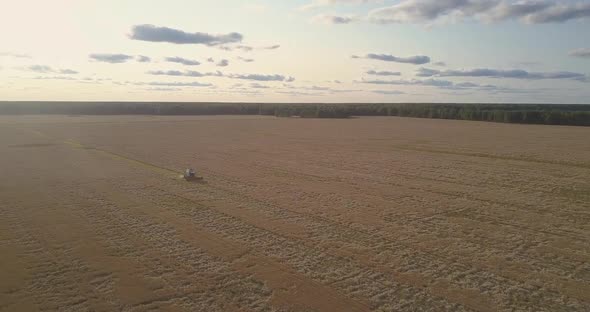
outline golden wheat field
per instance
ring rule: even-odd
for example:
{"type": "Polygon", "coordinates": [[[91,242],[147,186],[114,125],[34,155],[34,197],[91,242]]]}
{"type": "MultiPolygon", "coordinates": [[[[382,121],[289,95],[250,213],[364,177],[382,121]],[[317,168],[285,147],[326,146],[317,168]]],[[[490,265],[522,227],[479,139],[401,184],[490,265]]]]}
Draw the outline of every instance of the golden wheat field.
{"type": "Polygon", "coordinates": [[[590,128],[501,124],[476,122],[384,117],[326,120],[250,116],[166,117],[132,116],[5,116],[0,119],[0,311],[590,311],[590,128]],[[178,176],[190,166],[205,178],[201,183],[188,183],[178,176]]]}

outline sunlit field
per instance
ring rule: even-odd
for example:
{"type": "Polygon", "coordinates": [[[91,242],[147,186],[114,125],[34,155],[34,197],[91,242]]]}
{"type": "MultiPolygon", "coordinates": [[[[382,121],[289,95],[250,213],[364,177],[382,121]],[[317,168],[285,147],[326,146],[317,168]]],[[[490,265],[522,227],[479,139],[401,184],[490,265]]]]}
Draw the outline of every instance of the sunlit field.
{"type": "Polygon", "coordinates": [[[0,311],[58,310],[63,311],[440,311],[590,311],[590,127],[528,125],[390,117],[368,117],[345,119],[311,119],[253,116],[149,117],[145,116],[5,116],[0,118],[0,175],[0,311]],[[205,180],[191,183],[181,179],[183,169],[193,167],[205,180]]]}

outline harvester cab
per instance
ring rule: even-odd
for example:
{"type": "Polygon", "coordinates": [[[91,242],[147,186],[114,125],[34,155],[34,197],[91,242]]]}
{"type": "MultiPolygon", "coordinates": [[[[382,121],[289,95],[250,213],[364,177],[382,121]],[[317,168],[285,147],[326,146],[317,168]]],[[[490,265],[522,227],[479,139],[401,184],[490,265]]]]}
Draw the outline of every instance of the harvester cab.
{"type": "Polygon", "coordinates": [[[190,168],[189,168],[185,170],[184,175],[184,179],[188,181],[202,180],[203,178],[196,175],[196,171],[194,169],[190,168]]]}

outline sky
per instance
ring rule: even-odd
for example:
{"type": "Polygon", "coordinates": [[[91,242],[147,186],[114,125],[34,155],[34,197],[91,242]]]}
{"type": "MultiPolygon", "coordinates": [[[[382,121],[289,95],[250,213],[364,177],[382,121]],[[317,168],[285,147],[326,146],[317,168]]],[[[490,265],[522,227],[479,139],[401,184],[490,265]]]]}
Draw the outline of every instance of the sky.
{"type": "Polygon", "coordinates": [[[217,0],[167,1],[137,0],[0,0],[0,100],[97,101],[204,101],[277,102],[403,102],[564,103],[590,104],[590,0],[337,0],[249,1],[217,0]]]}

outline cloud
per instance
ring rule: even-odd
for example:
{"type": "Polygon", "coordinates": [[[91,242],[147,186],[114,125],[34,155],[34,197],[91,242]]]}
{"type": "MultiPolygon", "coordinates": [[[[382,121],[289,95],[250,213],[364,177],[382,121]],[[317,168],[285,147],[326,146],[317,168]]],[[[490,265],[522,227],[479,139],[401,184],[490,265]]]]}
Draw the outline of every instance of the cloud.
{"type": "Polygon", "coordinates": [[[522,62],[517,62],[513,63],[514,66],[519,67],[535,67],[543,64],[541,62],[533,61],[520,61],[522,62]]]}
{"type": "Polygon", "coordinates": [[[249,52],[255,49],[253,47],[246,45],[235,45],[231,46],[227,45],[223,45],[218,47],[223,50],[228,51],[240,50],[245,52],[249,52]]]}
{"type": "Polygon", "coordinates": [[[552,5],[548,2],[542,1],[528,1],[524,2],[508,3],[504,1],[497,5],[494,9],[489,12],[486,18],[494,21],[498,21],[510,19],[518,18],[539,12],[546,9],[552,5]]]}
{"type": "Polygon", "coordinates": [[[160,87],[208,87],[213,85],[209,83],[189,82],[146,82],[148,83],[142,82],[135,82],[134,85],[142,86],[144,85],[160,87]]]}
{"type": "Polygon", "coordinates": [[[32,65],[27,68],[27,69],[34,72],[43,73],[48,73],[53,72],[53,69],[51,67],[44,65],[32,65]]]}
{"type": "Polygon", "coordinates": [[[411,80],[363,80],[359,82],[368,84],[387,85],[414,85],[427,86],[444,87],[448,87],[453,86],[453,82],[445,80],[428,79],[424,80],[418,80],[415,79],[411,80]]]}
{"type": "Polygon", "coordinates": [[[421,69],[418,69],[416,76],[421,77],[431,77],[440,74],[441,72],[440,70],[424,68],[419,68],[421,69]]]}
{"type": "Polygon", "coordinates": [[[164,86],[193,87],[206,87],[211,86],[213,85],[209,83],[189,82],[151,82],[147,84],[153,86],[164,86]]]}
{"type": "Polygon", "coordinates": [[[38,76],[33,78],[33,79],[38,80],[61,80],[76,81],[77,79],[72,77],[66,76],[38,76]]]}
{"type": "Polygon", "coordinates": [[[61,74],[71,75],[72,74],[78,74],[78,71],[73,70],[69,69],[60,69],[58,72],[61,74]]]}
{"type": "Polygon", "coordinates": [[[484,68],[467,70],[446,70],[442,71],[433,69],[424,68],[420,68],[415,76],[424,77],[477,77],[500,78],[528,79],[531,80],[554,79],[567,79],[583,81],[589,79],[585,74],[564,71],[556,72],[530,72],[520,69],[505,70],[493,69],[488,69],[484,68]]]}
{"type": "Polygon", "coordinates": [[[225,67],[229,65],[229,61],[227,59],[223,59],[218,62],[217,62],[216,66],[221,67],[225,67]]]}
{"type": "Polygon", "coordinates": [[[269,86],[258,84],[260,83],[252,83],[248,86],[250,86],[250,88],[262,89],[266,89],[270,88],[269,86]]]}
{"type": "Polygon", "coordinates": [[[487,10],[495,6],[497,1],[473,0],[403,0],[395,5],[374,10],[369,13],[369,19],[374,22],[379,23],[407,23],[430,22],[442,16],[454,14],[465,15],[469,14],[472,15],[479,12],[487,10]]]}
{"type": "Polygon", "coordinates": [[[426,56],[420,56],[422,55],[417,56],[403,57],[397,57],[392,55],[384,54],[378,54],[370,53],[363,57],[354,55],[351,57],[357,59],[361,58],[377,60],[383,61],[403,63],[406,63],[418,65],[425,64],[430,62],[430,57],[426,56]]]}
{"type": "Polygon", "coordinates": [[[177,88],[161,87],[156,87],[152,88],[148,88],[145,90],[152,91],[168,91],[166,92],[173,91],[179,91],[183,90],[181,88],[177,88]]]}
{"type": "Polygon", "coordinates": [[[386,76],[400,76],[401,74],[400,72],[384,71],[380,71],[370,70],[365,73],[371,75],[386,76]]]}
{"type": "Polygon", "coordinates": [[[94,60],[100,62],[112,63],[113,64],[120,63],[124,63],[128,61],[133,59],[133,56],[124,54],[90,54],[89,57],[94,60]]]}
{"type": "Polygon", "coordinates": [[[405,94],[405,92],[394,90],[372,90],[371,92],[379,94],[388,95],[396,95],[405,94]]]}
{"type": "Polygon", "coordinates": [[[187,77],[225,77],[235,79],[251,80],[260,81],[278,81],[291,82],[295,80],[294,78],[282,75],[275,74],[275,75],[251,74],[230,74],[224,75],[221,71],[203,73],[196,71],[187,71],[169,70],[165,71],[159,70],[154,71],[149,71],[145,74],[156,75],[176,76],[187,77]]]}
{"type": "Polygon", "coordinates": [[[419,86],[435,87],[442,89],[462,91],[468,90],[481,91],[496,93],[526,93],[531,91],[528,90],[517,89],[486,84],[485,85],[469,82],[460,82],[456,83],[446,80],[430,79],[420,80],[415,79],[411,80],[370,80],[354,81],[360,83],[383,85],[396,85],[419,86]]]}
{"type": "Polygon", "coordinates": [[[167,57],[166,56],[165,61],[169,62],[178,63],[189,66],[194,66],[202,64],[200,62],[195,60],[187,59],[180,57],[167,57]]]}
{"type": "Polygon", "coordinates": [[[255,47],[247,45],[240,44],[238,45],[222,45],[218,47],[221,49],[227,51],[232,51],[239,50],[245,52],[250,52],[254,50],[272,50],[280,48],[281,46],[277,44],[276,45],[266,46],[255,47]]]}
{"type": "Polygon", "coordinates": [[[313,86],[305,87],[301,87],[300,89],[312,91],[328,91],[332,89],[328,87],[315,86],[314,84],[313,86]]]}
{"type": "Polygon", "coordinates": [[[18,53],[10,52],[0,52],[0,56],[3,56],[17,58],[31,58],[31,56],[27,54],[18,53]]]}
{"type": "Polygon", "coordinates": [[[134,40],[137,40],[153,42],[166,42],[176,44],[201,44],[209,46],[215,46],[223,44],[242,42],[244,35],[234,32],[226,34],[211,34],[198,32],[190,33],[181,30],[165,27],[159,27],[148,24],[143,25],[136,25],[132,27],[132,31],[129,37],[134,40]]]}
{"type": "Polygon", "coordinates": [[[322,14],[312,17],[311,22],[319,24],[347,24],[358,21],[358,17],[356,17],[351,15],[345,16],[329,15],[325,14],[322,14]]]}
{"type": "Polygon", "coordinates": [[[210,58],[207,58],[207,62],[214,62],[214,59],[212,57],[208,57],[210,58]]]}
{"type": "Polygon", "coordinates": [[[291,82],[295,80],[295,78],[282,75],[274,74],[276,75],[254,74],[232,74],[227,76],[227,77],[235,79],[253,80],[260,81],[278,81],[291,82]]]}
{"type": "Polygon", "coordinates": [[[275,91],[276,93],[281,94],[289,95],[294,96],[323,96],[327,94],[323,93],[318,93],[306,92],[287,90],[289,91],[275,91]]]}
{"type": "Polygon", "coordinates": [[[536,24],[543,23],[553,23],[564,22],[575,19],[587,18],[590,17],[590,3],[583,3],[567,4],[569,3],[561,4],[558,3],[554,4],[546,9],[535,13],[524,16],[524,21],[530,23],[536,24]]]}
{"type": "Polygon", "coordinates": [[[340,4],[351,4],[349,5],[357,4],[361,4],[375,2],[383,2],[379,0],[314,0],[310,3],[305,5],[298,8],[299,10],[303,10],[304,11],[318,8],[328,6],[340,4]]]}
{"type": "Polygon", "coordinates": [[[50,73],[67,75],[78,74],[78,71],[77,71],[70,69],[55,69],[49,66],[43,65],[32,65],[28,67],[27,66],[26,70],[38,73],[50,73]]]}
{"type": "Polygon", "coordinates": [[[447,65],[445,62],[440,61],[432,63],[432,64],[436,66],[440,66],[443,67],[447,65]]]}
{"type": "Polygon", "coordinates": [[[590,58],[590,48],[582,48],[578,49],[571,51],[568,53],[570,56],[582,58],[590,58]]]}
{"type": "Polygon", "coordinates": [[[137,62],[143,62],[141,63],[151,62],[151,58],[146,56],[140,55],[139,54],[136,58],[137,62]]]}
{"type": "Polygon", "coordinates": [[[195,71],[187,71],[169,70],[165,71],[159,70],[155,70],[157,71],[148,71],[147,74],[154,75],[178,76],[191,77],[222,77],[223,75],[220,71],[215,72],[211,72],[203,73],[195,71]]]}
{"type": "Polygon", "coordinates": [[[297,90],[302,91],[312,91],[335,94],[336,93],[343,93],[356,92],[363,91],[365,90],[353,89],[334,89],[330,87],[314,85],[308,86],[295,86],[287,84],[283,84],[283,88],[288,89],[295,91],[297,90]]]}
{"type": "Polygon", "coordinates": [[[101,84],[106,81],[112,81],[112,79],[110,78],[98,78],[88,77],[84,77],[79,79],[78,78],[78,82],[88,84],[101,84]]]}
{"type": "Polygon", "coordinates": [[[254,62],[255,60],[250,58],[246,58],[238,56],[237,59],[244,62],[254,62]]]}
{"type": "Polygon", "coordinates": [[[494,22],[510,20],[519,20],[525,23],[534,24],[563,22],[590,17],[590,3],[578,3],[559,1],[529,0],[524,1],[494,0],[404,0],[394,5],[373,10],[369,14],[369,20],[375,23],[387,24],[392,23],[431,23],[441,19],[457,19],[474,18],[486,22],[494,22]]]}

